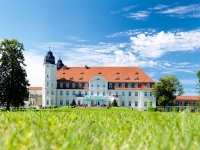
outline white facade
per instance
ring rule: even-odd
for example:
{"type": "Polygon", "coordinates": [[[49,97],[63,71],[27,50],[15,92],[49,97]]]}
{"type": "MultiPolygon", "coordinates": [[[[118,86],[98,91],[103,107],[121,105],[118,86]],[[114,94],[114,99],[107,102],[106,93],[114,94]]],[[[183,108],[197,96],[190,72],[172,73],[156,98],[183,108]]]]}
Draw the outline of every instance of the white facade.
{"type": "Polygon", "coordinates": [[[149,79],[147,83],[148,76],[139,68],[129,67],[128,69],[133,69],[126,72],[127,68],[120,68],[120,71],[115,71],[119,68],[114,68],[111,72],[115,72],[111,76],[115,80],[111,82],[111,81],[106,80],[110,77],[110,68],[100,68],[94,67],[94,70],[86,66],[81,68],[77,68],[80,70],[75,71],[76,67],[68,68],[66,66],[62,68],[64,65],[59,58],[57,65],[55,63],[55,59],[52,52],[50,50],[46,56],[44,61],[43,68],[43,74],[42,97],[42,107],[48,107],[55,106],[53,107],[69,106],[74,99],[76,104],[80,106],[88,105],[93,106],[102,106],[102,104],[109,105],[115,99],[117,102],[118,106],[128,107],[133,109],[146,110],[148,106],[156,107],[156,102],[155,98],[152,93],[152,88],[150,88],[150,81],[152,85],[153,80],[149,79]],[[140,75],[143,76],[142,83],[146,84],[146,88],[138,87],[140,75]],[[93,75],[94,71],[95,72],[101,75],[93,75]],[[82,80],[89,77],[90,74],[90,78],[84,81],[82,80]],[[131,73],[135,71],[135,74],[131,73]],[[131,86],[128,86],[130,82],[131,86]],[[121,84],[120,88],[118,84],[121,84]],[[64,72],[68,70],[68,72],[64,72]],[[115,87],[111,87],[115,85],[115,87]]]}

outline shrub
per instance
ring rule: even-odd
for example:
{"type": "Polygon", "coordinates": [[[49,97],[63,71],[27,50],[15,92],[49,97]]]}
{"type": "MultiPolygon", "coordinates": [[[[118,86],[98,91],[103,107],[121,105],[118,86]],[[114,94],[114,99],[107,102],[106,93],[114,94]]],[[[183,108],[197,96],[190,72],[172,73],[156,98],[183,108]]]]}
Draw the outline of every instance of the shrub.
{"type": "Polygon", "coordinates": [[[174,107],[172,108],[172,112],[178,112],[178,108],[174,107]]]}
{"type": "Polygon", "coordinates": [[[117,103],[115,99],[114,99],[112,103],[112,106],[117,106],[117,103]]]}
{"type": "Polygon", "coordinates": [[[148,111],[153,112],[155,111],[155,108],[151,106],[149,106],[148,109],[148,111]]]}
{"type": "Polygon", "coordinates": [[[73,100],[70,105],[71,106],[75,106],[76,104],[75,100],[73,98],[73,100]]]}

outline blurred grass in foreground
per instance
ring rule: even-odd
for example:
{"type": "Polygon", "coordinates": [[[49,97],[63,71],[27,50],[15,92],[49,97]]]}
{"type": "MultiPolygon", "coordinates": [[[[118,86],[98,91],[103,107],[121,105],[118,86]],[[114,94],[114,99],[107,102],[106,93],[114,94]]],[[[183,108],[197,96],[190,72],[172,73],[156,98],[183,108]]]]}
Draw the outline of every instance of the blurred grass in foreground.
{"type": "Polygon", "coordinates": [[[65,109],[60,109],[41,111],[43,110],[35,111],[13,112],[0,112],[0,149],[12,150],[15,149],[22,149],[26,150],[29,149],[40,150],[38,149],[46,150],[53,149],[58,150],[63,149],[81,149],[85,150],[94,149],[112,150],[119,149],[150,149],[154,150],[157,149],[172,149],[176,150],[183,149],[200,149],[200,114],[196,113],[188,113],[184,112],[178,113],[171,113],[151,112],[135,111],[115,109],[106,110],[106,109],[97,110],[80,108],[80,109],[67,108],[65,109]]]}

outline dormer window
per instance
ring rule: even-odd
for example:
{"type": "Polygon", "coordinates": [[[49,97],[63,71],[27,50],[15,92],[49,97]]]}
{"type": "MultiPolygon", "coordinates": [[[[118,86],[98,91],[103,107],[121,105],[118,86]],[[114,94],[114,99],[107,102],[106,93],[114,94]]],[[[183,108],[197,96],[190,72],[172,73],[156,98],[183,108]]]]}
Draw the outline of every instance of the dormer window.
{"type": "Polygon", "coordinates": [[[137,78],[133,79],[135,80],[139,80],[138,76],[137,78]]]}
{"type": "Polygon", "coordinates": [[[147,88],[150,88],[150,83],[147,83],[147,88]]]}
{"type": "Polygon", "coordinates": [[[82,74],[84,74],[84,72],[79,73],[82,74]]]}
{"type": "Polygon", "coordinates": [[[82,88],[82,83],[79,83],[79,88],[82,88]]]}
{"type": "Polygon", "coordinates": [[[122,88],[125,88],[125,83],[122,83],[122,88]]]}
{"type": "Polygon", "coordinates": [[[101,74],[101,72],[98,72],[98,74],[101,74]]]}
{"type": "Polygon", "coordinates": [[[75,83],[72,83],[72,88],[75,88],[75,83]]]}
{"type": "Polygon", "coordinates": [[[130,78],[128,77],[124,80],[130,80],[130,78]]]}
{"type": "Polygon", "coordinates": [[[128,87],[131,88],[132,88],[132,83],[128,83],[128,87]]]}
{"type": "Polygon", "coordinates": [[[138,83],[135,83],[135,88],[138,88],[138,83]]]}
{"type": "Polygon", "coordinates": [[[118,71],[116,74],[120,74],[118,71]]]}
{"type": "Polygon", "coordinates": [[[118,77],[114,80],[120,80],[120,78],[118,77]]]}
{"type": "Polygon", "coordinates": [[[71,80],[73,80],[72,76],[70,79],[71,80]]]}
{"type": "Polygon", "coordinates": [[[64,80],[64,78],[61,78],[61,80],[64,80]]]}
{"type": "Polygon", "coordinates": [[[115,83],[115,87],[118,88],[119,87],[119,83],[115,83]]]}
{"type": "Polygon", "coordinates": [[[112,88],[112,83],[109,83],[109,88],[112,88]]]}
{"type": "Polygon", "coordinates": [[[63,88],[63,82],[60,82],[60,88],[63,88]]]}
{"type": "Polygon", "coordinates": [[[137,72],[134,74],[138,75],[140,73],[137,72]]]}
{"type": "Polygon", "coordinates": [[[69,88],[69,82],[66,83],[66,88],[69,88]]]}
{"type": "Polygon", "coordinates": [[[79,77],[79,80],[83,80],[82,76],[80,79],[79,77]]]}

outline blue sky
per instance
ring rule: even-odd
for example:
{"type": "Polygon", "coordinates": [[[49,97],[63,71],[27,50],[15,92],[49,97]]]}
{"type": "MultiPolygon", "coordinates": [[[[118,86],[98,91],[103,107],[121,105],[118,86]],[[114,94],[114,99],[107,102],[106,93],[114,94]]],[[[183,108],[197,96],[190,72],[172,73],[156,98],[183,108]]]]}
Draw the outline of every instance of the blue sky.
{"type": "Polygon", "coordinates": [[[199,57],[200,47],[200,1],[192,1],[184,0],[180,1],[168,0],[158,1],[160,0],[141,0],[139,1],[129,0],[39,0],[2,0],[0,4],[0,41],[5,38],[12,39],[14,38],[23,43],[25,48],[24,54],[26,60],[28,77],[32,86],[42,86],[42,66],[44,58],[50,46],[52,51],[57,60],[60,56],[66,66],[140,66],[153,80],[158,81],[158,78],[167,75],[175,75],[182,83],[185,91],[185,95],[196,95],[195,86],[197,79],[196,74],[200,67],[199,57]]]}

